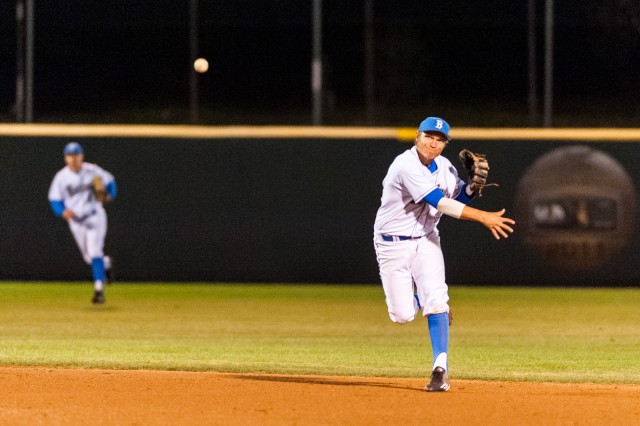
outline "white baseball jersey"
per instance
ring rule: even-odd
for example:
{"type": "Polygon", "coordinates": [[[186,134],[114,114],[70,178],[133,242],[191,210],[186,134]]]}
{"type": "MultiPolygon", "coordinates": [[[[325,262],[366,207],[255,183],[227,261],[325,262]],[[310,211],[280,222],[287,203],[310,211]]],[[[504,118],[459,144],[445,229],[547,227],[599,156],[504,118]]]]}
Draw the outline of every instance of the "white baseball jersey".
{"type": "Polygon", "coordinates": [[[76,173],[66,167],[60,170],[55,176],[50,187],[48,197],[50,201],[62,201],[66,209],[72,210],[79,220],[95,213],[96,211],[103,210],[102,204],[97,201],[92,190],[92,180],[94,176],[98,175],[102,177],[105,186],[114,181],[113,175],[101,168],[95,164],[84,162],[80,171],[76,173]]]}
{"type": "Polygon", "coordinates": [[[437,232],[437,225],[442,215],[438,210],[424,201],[424,197],[436,188],[440,188],[447,198],[456,198],[465,184],[459,177],[456,169],[447,158],[440,156],[435,158],[430,169],[421,163],[415,146],[400,155],[393,161],[383,182],[383,189],[380,208],[377,213],[374,228],[374,235],[383,234],[393,236],[416,237],[429,235],[433,231],[437,232]]]}

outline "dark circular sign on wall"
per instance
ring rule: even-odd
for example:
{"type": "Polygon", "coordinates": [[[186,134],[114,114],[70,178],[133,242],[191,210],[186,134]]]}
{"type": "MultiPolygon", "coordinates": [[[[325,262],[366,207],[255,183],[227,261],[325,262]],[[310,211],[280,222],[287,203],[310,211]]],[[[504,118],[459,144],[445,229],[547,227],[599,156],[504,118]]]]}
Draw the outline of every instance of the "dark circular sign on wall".
{"type": "Polygon", "coordinates": [[[515,200],[516,217],[518,221],[518,229],[525,245],[534,255],[547,265],[571,271],[588,271],[606,264],[629,244],[635,225],[635,214],[636,206],[634,185],[626,170],[614,159],[605,153],[580,144],[555,149],[538,158],[525,172],[518,185],[515,200]]]}

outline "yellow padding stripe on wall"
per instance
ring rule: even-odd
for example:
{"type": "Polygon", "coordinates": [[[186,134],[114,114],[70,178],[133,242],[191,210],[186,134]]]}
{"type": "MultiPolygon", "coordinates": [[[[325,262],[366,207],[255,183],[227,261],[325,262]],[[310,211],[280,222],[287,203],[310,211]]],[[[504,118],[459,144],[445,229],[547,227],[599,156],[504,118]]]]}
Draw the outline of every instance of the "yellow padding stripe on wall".
{"type": "MultiPolygon", "coordinates": [[[[208,139],[235,138],[242,139],[287,138],[362,139],[394,139],[404,142],[414,141],[416,128],[293,126],[205,126],[183,125],[109,125],[87,124],[44,124],[0,123],[0,136],[77,137],[120,137],[198,139],[208,139]]],[[[640,129],[632,128],[619,129],[607,128],[454,128],[451,132],[452,139],[471,140],[571,140],[594,141],[640,141],[640,129]]]]}
{"type": "Polygon", "coordinates": [[[395,139],[397,130],[393,128],[355,127],[272,126],[205,126],[183,125],[113,125],[73,124],[0,124],[0,135],[7,136],[76,137],[129,137],[152,138],[193,138],[202,139],[239,138],[296,138],[379,139],[395,139]]]}
{"type": "MultiPolygon", "coordinates": [[[[634,128],[615,129],[613,128],[455,128],[451,130],[450,135],[452,139],[471,140],[570,140],[593,141],[640,141],[640,129],[634,128]]],[[[405,141],[413,141],[416,133],[416,129],[398,129],[398,139],[405,141]]]]}

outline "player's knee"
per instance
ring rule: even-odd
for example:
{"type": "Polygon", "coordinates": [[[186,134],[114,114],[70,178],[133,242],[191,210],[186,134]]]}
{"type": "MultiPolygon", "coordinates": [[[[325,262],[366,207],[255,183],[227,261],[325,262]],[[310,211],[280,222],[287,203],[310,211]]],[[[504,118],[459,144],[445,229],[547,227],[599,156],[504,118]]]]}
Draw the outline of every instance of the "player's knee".
{"type": "Polygon", "coordinates": [[[390,319],[394,322],[399,324],[403,324],[407,323],[411,321],[415,318],[415,312],[405,311],[407,312],[389,312],[390,319]]]}
{"type": "Polygon", "coordinates": [[[89,260],[88,261],[87,263],[91,264],[92,263],[94,259],[103,259],[105,254],[101,251],[97,250],[88,250],[85,256],[85,261],[89,260]]]}

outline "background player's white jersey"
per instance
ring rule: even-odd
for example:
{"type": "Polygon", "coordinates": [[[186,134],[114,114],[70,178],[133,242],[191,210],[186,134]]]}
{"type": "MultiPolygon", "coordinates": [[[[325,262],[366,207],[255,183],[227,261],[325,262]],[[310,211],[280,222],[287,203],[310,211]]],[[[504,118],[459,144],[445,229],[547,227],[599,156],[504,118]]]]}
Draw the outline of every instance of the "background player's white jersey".
{"type": "Polygon", "coordinates": [[[101,176],[105,185],[114,181],[114,176],[95,164],[83,162],[81,170],[77,173],[73,172],[69,167],[65,167],[58,172],[55,176],[50,187],[48,197],[50,201],[63,201],[65,209],[73,211],[77,218],[80,219],[87,217],[104,208],[102,204],[96,200],[92,188],[92,178],[97,175],[101,176]]]}
{"type": "Polygon", "coordinates": [[[376,235],[382,234],[396,236],[418,237],[427,235],[435,230],[442,213],[424,201],[424,197],[436,188],[440,188],[447,198],[456,198],[465,184],[458,176],[458,172],[448,159],[442,156],[435,157],[434,162],[437,168],[432,165],[431,170],[421,163],[415,146],[396,157],[391,165],[386,176],[383,181],[383,190],[381,200],[381,205],[377,213],[374,229],[376,235]]]}

